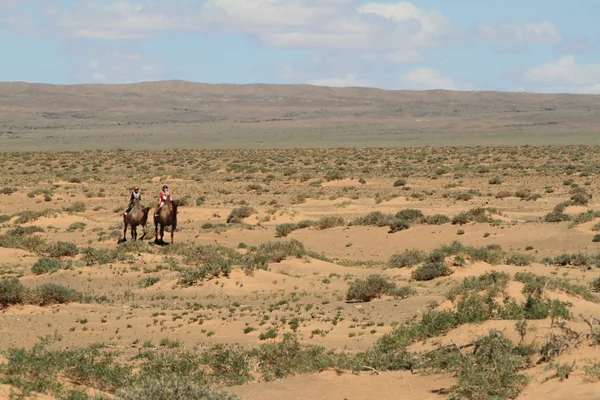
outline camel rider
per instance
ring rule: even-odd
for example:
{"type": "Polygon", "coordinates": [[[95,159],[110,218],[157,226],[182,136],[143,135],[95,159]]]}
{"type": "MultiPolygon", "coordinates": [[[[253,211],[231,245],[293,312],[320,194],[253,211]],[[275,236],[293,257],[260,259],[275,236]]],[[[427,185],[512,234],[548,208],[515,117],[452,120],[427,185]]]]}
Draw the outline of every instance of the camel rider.
{"type": "Polygon", "coordinates": [[[141,193],[139,192],[139,188],[140,187],[136,186],[133,188],[133,192],[131,193],[129,206],[128,207],[126,211],[125,211],[123,215],[126,216],[132,209],[133,208],[135,199],[139,199],[141,202],[141,193]]]}
{"type": "Polygon", "coordinates": [[[163,184],[162,189],[159,194],[159,199],[157,207],[155,211],[155,216],[158,216],[160,210],[164,205],[167,199],[171,194],[167,184],[163,184]]]}

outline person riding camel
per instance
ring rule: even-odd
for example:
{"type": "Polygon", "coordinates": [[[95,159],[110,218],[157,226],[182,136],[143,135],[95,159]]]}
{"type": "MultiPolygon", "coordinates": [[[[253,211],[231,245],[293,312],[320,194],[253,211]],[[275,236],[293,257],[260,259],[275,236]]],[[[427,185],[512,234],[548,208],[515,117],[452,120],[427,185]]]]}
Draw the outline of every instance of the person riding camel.
{"type": "Polygon", "coordinates": [[[141,194],[139,191],[139,187],[135,186],[130,196],[130,201],[129,205],[127,209],[124,213],[123,215],[126,216],[133,208],[135,199],[139,199],[141,202],[141,194]]]}
{"type": "Polygon", "coordinates": [[[162,189],[159,194],[159,199],[157,207],[155,211],[155,216],[158,216],[161,208],[163,207],[169,195],[170,196],[171,195],[171,191],[169,189],[167,184],[163,184],[162,189]]]}

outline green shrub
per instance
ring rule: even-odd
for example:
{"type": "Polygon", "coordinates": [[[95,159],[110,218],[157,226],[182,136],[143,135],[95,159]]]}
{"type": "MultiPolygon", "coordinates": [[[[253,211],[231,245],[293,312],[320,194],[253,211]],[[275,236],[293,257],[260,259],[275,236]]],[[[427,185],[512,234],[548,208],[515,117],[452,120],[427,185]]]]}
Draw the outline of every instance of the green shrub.
{"type": "Polygon", "coordinates": [[[488,183],[491,185],[498,185],[502,183],[502,179],[498,176],[496,176],[494,177],[489,179],[488,183]]]}
{"type": "Polygon", "coordinates": [[[52,258],[41,258],[32,266],[31,271],[36,275],[55,272],[62,268],[62,263],[60,259],[52,258]]]}
{"type": "Polygon", "coordinates": [[[49,245],[44,249],[44,253],[50,257],[71,257],[75,256],[79,253],[79,249],[74,243],[58,241],[49,245]]]}
{"type": "Polygon", "coordinates": [[[433,262],[428,262],[419,267],[413,271],[411,275],[412,279],[419,281],[426,281],[434,279],[440,277],[449,276],[455,272],[447,266],[443,261],[435,261],[433,262]]]}
{"type": "Polygon", "coordinates": [[[399,211],[395,215],[395,219],[404,220],[411,224],[421,223],[425,218],[423,214],[420,210],[416,209],[407,209],[399,211]]]}
{"type": "Polygon", "coordinates": [[[32,302],[33,302],[39,305],[63,304],[73,302],[78,302],[83,300],[84,296],[79,292],[74,289],[62,285],[51,283],[45,283],[34,289],[32,293],[32,302]]]}
{"type": "Polygon", "coordinates": [[[393,233],[405,230],[410,228],[411,225],[409,221],[401,219],[396,219],[391,222],[389,226],[390,228],[388,232],[389,233],[393,233]]]}
{"type": "Polygon", "coordinates": [[[85,204],[82,202],[75,202],[75,203],[68,207],[66,207],[65,206],[64,211],[71,212],[85,212],[87,208],[85,204]]]}
{"type": "Polygon", "coordinates": [[[141,288],[147,288],[151,286],[160,281],[160,278],[158,277],[148,277],[141,279],[138,283],[138,287],[141,288]]]}
{"type": "Polygon", "coordinates": [[[165,399],[174,400],[186,400],[190,399],[201,400],[241,400],[240,397],[224,392],[218,392],[211,388],[197,384],[184,375],[167,374],[156,377],[139,379],[128,385],[118,389],[113,400],[161,400],[165,399]]]}
{"type": "Polygon", "coordinates": [[[433,214],[435,215],[426,216],[423,222],[426,224],[431,225],[440,225],[445,224],[450,222],[451,220],[448,216],[441,214],[433,214]]]}
{"type": "Polygon", "coordinates": [[[377,274],[373,274],[368,276],[366,280],[360,279],[355,280],[349,287],[346,297],[346,301],[357,301],[368,302],[375,298],[378,298],[388,293],[395,288],[395,284],[385,277],[377,274]]]}
{"type": "Polygon", "coordinates": [[[451,389],[450,400],[483,400],[516,398],[528,381],[527,375],[517,372],[528,365],[529,360],[515,351],[512,342],[503,336],[499,331],[491,330],[488,335],[477,339],[473,353],[461,358],[457,375],[458,383],[451,389]]]}
{"type": "Polygon", "coordinates": [[[391,268],[397,268],[412,267],[419,264],[425,260],[427,256],[425,252],[421,250],[415,249],[406,249],[403,253],[399,253],[393,254],[390,258],[387,265],[391,268]]]}
{"type": "Polygon", "coordinates": [[[276,226],[275,232],[275,236],[278,237],[286,237],[296,229],[297,229],[297,224],[293,223],[283,223],[285,224],[280,224],[276,226]]]}
{"type": "Polygon", "coordinates": [[[322,230],[344,225],[345,223],[343,218],[342,217],[334,216],[323,216],[315,224],[318,229],[322,230]]]}
{"type": "Polygon", "coordinates": [[[517,253],[513,253],[506,259],[506,263],[509,265],[522,266],[528,266],[535,261],[535,257],[533,255],[527,254],[517,253]]]}
{"type": "Polygon", "coordinates": [[[412,288],[409,286],[396,286],[388,290],[387,294],[391,296],[395,299],[404,299],[417,294],[416,290],[412,288]]]}
{"type": "Polygon", "coordinates": [[[363,217],[359,217],[355,219],[351,222],[351,225],[358,226],[376,226],[381,227],[389,225],[395,218],[392,214],[385,214],[380,211],[374,211],[369,213],[363,217]]]}
{"type": "Polygon", "coordinates": [[[393,187],[398,187],[405,186],[407,182],[406,181],[405,179],[400,178],[393,182],[393,187]]]}
{"type": "Polygon", "coordinates": [[[24,297],[26,292],[25,286],[15,277],[4,277],[0,279],[0,306],[4,308],[10,305],[20,304],[24,301],[24,297]]]}
{"type": "Polygon", "coordinates": [[[227,219],[227,223],[240,223],[246,218],[258,212],[253,207],[247,206],[241,206],[243,207],[234,208],[228,216],[227,219]]]}

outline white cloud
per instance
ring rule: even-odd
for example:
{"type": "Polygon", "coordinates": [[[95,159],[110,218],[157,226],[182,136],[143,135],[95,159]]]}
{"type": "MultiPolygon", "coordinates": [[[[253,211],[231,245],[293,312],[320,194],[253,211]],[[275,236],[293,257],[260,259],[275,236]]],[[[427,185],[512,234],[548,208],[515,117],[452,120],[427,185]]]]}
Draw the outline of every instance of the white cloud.
{"type": "Polygon", "coordinates": [[[257,0],[253,1],[241,0],[208,0],[203,11],[203,22],[231,32],[245,33],[257,37],[265,46],[295,48],[328,49],[381,49],[392,50],[441,44],[441,39],[452,31],[450,20],[440,12],[421,9],[406,1],[391,4],[377,3],[360,4],[359,0],[257,0]]]}
{"type": "Polygon", "coordinates": [[[399,80],[398,89],[423,90],[432,90],[436,89],[451,90],[462,90],[462,86],[469,86],[465,84],[459,84],[453,79],[442,75],[436,70],[429,68],[419,68],[410,71],[402,75],[399,80]]]}
{"type": "Polygon", "coordinates": [[[80,82],[113,83],[130,83],[144,81],[160,80],[164,78],[164,73],[161,62],[151,55],[140,51],[140,50],[130,46],[86,46],[85,48],[77,47],[73,47],[67,50],[76,57],[75,70],[75,78],[80,82]]]}
{"type": "Polygon", "coordinates": [[[421,54],[417,51],[412,49],[407,49],[405,50],[400,50],[393,52],[388,53],[383,56],[383,59],[388,62],[401,64],[408,63],[412,63],[425,62],[426,58],[421,54]]]}
{"type": "Polygon", "coordinates": [[[421,44],[425,44],[437,38],[448,34],[452,32],[453,28],[449,18],[444,15],[438,10],[432,10],[428,11],[417,7],[409,1],[402,1],[397,3],[367,3],[359,8],[360,14],[373,14],[390,20],[399,23],[412,23],[415,28],[415,34],[412,39],[421,44]]]}
{"type": "Polygon", "coordinates": [[[493,41],[510,42],[558,42],[562,40],[562,36],[558,29],[549,21],[532,21],[517,25],[505,24],[497,26],[482,24],[476,26],[476,33],[484,39],[493,41]]]}
{"type": "Polygon", "coordinates": [[[55,28],[64,36],[74,38],[99,39],[141,39],[153,37],[161,31],[184,29],[191,29],[195,27],[194,16],[190,7],[189,3],[176,0],[172,0],[168,2],[153,0],[138,1],[126,0],[103,1],[99,0],[79,0],[66,9],[59,6],[50,7],[47,12],[47,16],[55,28]]]}
{"type": "Polygon", "coordinates": [[[570,55],[556,60],[528,68],[523,75],[522,80],[528,84],[534,85],[538,91],[545,92],[550,92],[600,94],[600,63],[596,63],[578,64],[574,56],[570,55]]]}
{"type": "Polygon", "coordinates": [[[305,83],[312,85],[318,86],[339,87],[374,87],[374,83],[370,80],[364,79],[359,78],[357,74],[346,74],[345,77],[340,78],[340,77],[333,78],[317,79],[309,80],[305,83]]]}
{"type": "Polygon", "coordinates": [[[15,7],[19,5],[24,1],[22,0],[0,0],[0,9],[9,9],[15,7]]]}

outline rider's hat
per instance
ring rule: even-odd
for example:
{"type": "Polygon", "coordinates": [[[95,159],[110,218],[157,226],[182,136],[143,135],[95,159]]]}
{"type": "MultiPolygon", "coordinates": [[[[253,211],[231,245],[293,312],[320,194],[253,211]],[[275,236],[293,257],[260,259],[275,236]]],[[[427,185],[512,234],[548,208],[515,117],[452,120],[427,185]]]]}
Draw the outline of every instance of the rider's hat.
{"type": "Polygon", "coordinates": [[[136,186],[132,189],[137,190],[139,190],[139,188],[140,187],[136,186]]]}

